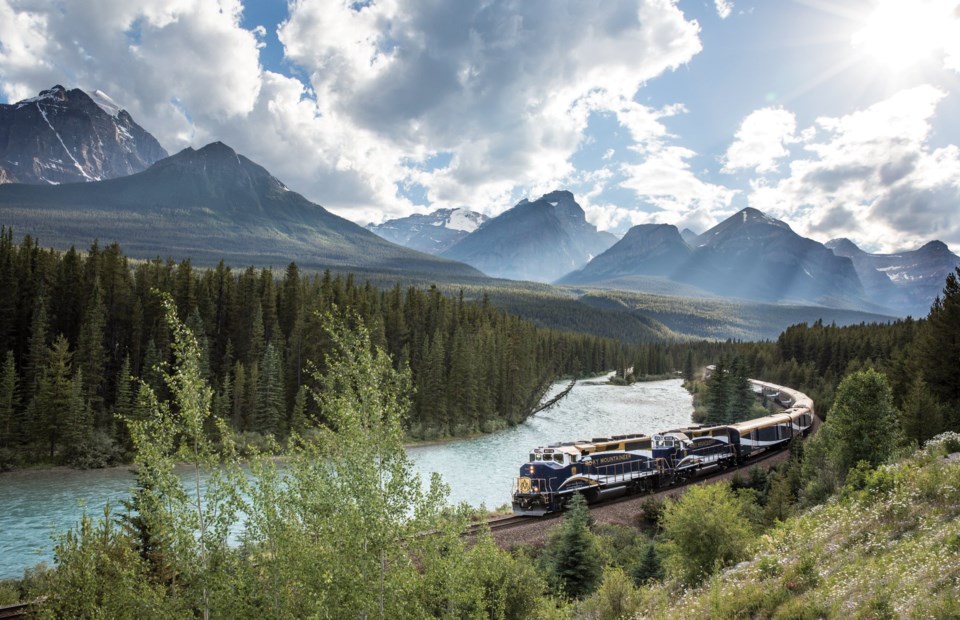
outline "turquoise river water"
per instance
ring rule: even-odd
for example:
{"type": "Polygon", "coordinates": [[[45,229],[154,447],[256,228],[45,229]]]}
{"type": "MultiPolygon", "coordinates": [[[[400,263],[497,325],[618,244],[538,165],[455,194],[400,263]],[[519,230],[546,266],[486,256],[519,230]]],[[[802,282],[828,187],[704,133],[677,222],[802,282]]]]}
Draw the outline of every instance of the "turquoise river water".
{"type": "MultiPolygon", "coordinates": [[[[552,407],[533,416],[519,426],[476,438],[408,448],[408,453],[426,480],[432,472],[439,472],[450,488],[450,502],[495,508],[509,502],[512,482],[533,447],[553,442],[638,432],[650,433],[688,424],[692,413],[692,399],[677,380],[640,383],[625,387],[611,386],[602,378],[580,381],[569,394],[552,407]]],[[[63,470],[24,471],[0,474],[0,579],[21,576],[25,568],[41,562],[51,563],[54,537],[76,524],[84,511],[93,516],[101,516],[106,503],[120,511],[120,501],[128,497],[134,478],[127,468],[85,471],[63,470]]],[[[545,396],[546,400],[566,387],[567,383],[556,383],[545,396]]]]}

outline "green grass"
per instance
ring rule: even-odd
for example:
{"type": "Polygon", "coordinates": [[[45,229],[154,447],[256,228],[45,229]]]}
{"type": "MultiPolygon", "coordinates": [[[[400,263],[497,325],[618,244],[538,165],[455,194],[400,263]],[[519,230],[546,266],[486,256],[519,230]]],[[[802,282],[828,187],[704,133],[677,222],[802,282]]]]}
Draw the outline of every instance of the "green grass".
{"type": "Polygon", "coordinates": [[[644,614],[654,617],[714,618],[874,618],[960,618],[960,460],[947,459],[941,443],[929,448],[900,463],[879,468],[860,490],[847,487],[839,496],[775,527],[756,541],[752,559],[721,573],[699,589],[684,591],[669,582],[646,592],[644,614]]]}

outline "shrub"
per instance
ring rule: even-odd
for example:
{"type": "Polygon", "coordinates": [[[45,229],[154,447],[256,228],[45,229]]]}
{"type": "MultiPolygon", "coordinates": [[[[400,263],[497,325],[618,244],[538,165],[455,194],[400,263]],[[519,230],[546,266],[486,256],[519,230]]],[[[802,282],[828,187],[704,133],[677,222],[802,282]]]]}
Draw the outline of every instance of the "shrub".
{"type": "Polygon", "coordinates": [[[744,509],[744,503],[731,490],[727,483],[690,487],[680,499],[666,504],[661,520],[666,543],[662,546],[665,553],[664,564],[669,574],[688,584],[698,583],[718,568],[731,565],[747,557],[748,548],[753,532],[744,509]]]}

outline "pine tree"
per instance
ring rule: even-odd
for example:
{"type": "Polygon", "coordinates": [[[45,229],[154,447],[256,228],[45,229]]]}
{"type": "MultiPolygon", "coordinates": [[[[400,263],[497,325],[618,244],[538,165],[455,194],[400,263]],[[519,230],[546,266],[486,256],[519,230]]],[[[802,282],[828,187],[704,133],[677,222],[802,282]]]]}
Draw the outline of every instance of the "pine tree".
{"type": "Polygon", "coordinates": [[[557,535],[548,544],[543,557],[546,570],[556,588],[566,596],[572,598],[579,598],[593,592],[599,583],[602,572],[602,566],[598,549],[594,536],[590,530],[590,517],[586,502],[582,495],[574,494],[557,535]]]}
{"type": "Polygon", "coordinates": [[[260,368],[260,374],[257,388],[256,419],[255,430],[261,433],[278,436],[283,433],[283,423],[285,419],[285,400],[283,394],[283,368],[279,353],[271,341],[266,346],[260,368]]]}
{"type": "Polygon", "coordinates": [[[651,581],[663,579],[663,569],[654,543],[650,542],[646,547],[646,549],[640,561],[631,570],[630,574],[635,584],[639,586],[644,585],[651,581]]]}
{"type": "Polygon", "coordinates": [[[942,403],[950,405],[956,408],[960,407],[960,265],[947,278],[942,294],[934,302],[918,340],[917,363],[930,390],[942,403]]]}
{"type": "Polygon", "coordinates": [[[917,376],[911,385],[903,401],[900,419],[903,432],[906,437],[920,445],[945,429],[945,424],[942,406],[933,394],[921,376],[917,376]]]}
{"type": "Polygon", "coordinates": [[[726,359],[722,356],[715,365],[714,369],[707,383],[708,423],[724,423],[730,407],[730,378],[726,359]]]}
{"type": "Polygon", "coordinates": [[[93,282],[80,330],[80,334],[77,346],[76,357],[76,365],[82,372],[84,379],[83,393],[84,397],[91,405],[95,411],[103,413],[104,405],[103,389],[106,353],[104,347],[105,308],[103,304],[99,276],[93,282]]]}
{"type": "Polygon", "coordinates": [[[18,417],[19,399],[18,380],[13,352],[11,349],[5,355],[3,364],[0,368],[0,448],[10,448],[21,444],[21,436],[20,421],[18,417]]]}
{"type": "Polygon", "coordinates": [[[297,390],[291,413],[289,427],[290,425],[290,432],[302,435],[305,431],[307,427],[306,405],[307,389],[304,384],[297,390]]]}
{"type": "Polygon", "coordinates": [[[47,362],[41,373],[35,398],[33,404],[34,422],[38,426],[34,436],[43,437],[48,448],[48,456],[52,461],[64,440],[64,435],[69,433],[65,427],[72,427],[74,415],[78,413],[74,390],[74,382],[72,378],[72,354],[69,350],[69,344],[64,336],[58,336],[47,352],[47,362]]]}
{"type": "Polygon", "coordinates": [[[113,407],[113,420],[117,422],[114,432],[118,445],[128,450],[132,447],[126,427],[126,420],[133,419],[136,412],[135,407],[136,403],[133,394],[130,358],[127,354],[123,360],[115,381],[116,389],[113,407]]]}
{"type": "Polygon", "coordinates": [[[48,352],[46,304],[42,296],[37,298],[31,323],[29,350],[25,372],[25,395],[26,399],[32,399],[37,391],[40,378],[47,363],[48,352]]]}
{"type": "Polygon", "coordinates": [[[684,365],[683,370],[683,376],[685,381],[689,382],[694,379],[695,369],[694,370],[693,349],[688,349],[686,353],[684,365]]]}
{"type": "Polygon", "coordinates": [[[234,378],[232,411],[231,416],[231,425],[233,429],[238,431],[245,430],[244,421],[247,416],[247,412],[245,404],[247,385],[245,367],[239,359],[234,365],[233,374],[234,378]]]}

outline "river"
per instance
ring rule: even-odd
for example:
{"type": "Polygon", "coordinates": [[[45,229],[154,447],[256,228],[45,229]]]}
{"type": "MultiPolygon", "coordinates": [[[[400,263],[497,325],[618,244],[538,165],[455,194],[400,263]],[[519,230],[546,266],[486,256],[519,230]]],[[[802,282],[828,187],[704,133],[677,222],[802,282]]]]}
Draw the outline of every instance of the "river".
{"type": "MultiPolygon", "coordinates": [[[[603,378],[579,381],[569,394],[552,407],[531,417],[521,425],[496,433],[475,438],[409,448],[408,453],[425,479],[433,472],[439,472],[450,488],[450,502],[495,508],[509,502],[512,481],[533,447],[552,442],[638,432],[650,433],[688,424],[692,413],[692,399],[678,380],[639,383],[625,387],[608,385],[603,378]]],[[[106,503],[120,511],[120,501],[128,497],[133,478],[125,467],[103,470],[37,470],[0,474],[0,579],[21,577],[24,569],[42,561],[51,562],[54,537],[77,523],[84,509],[93,517],[101,516],[106,503]]],[[[544,400],[558,393],[569,384],[562,382],[552,385],[544,400]]]]}

